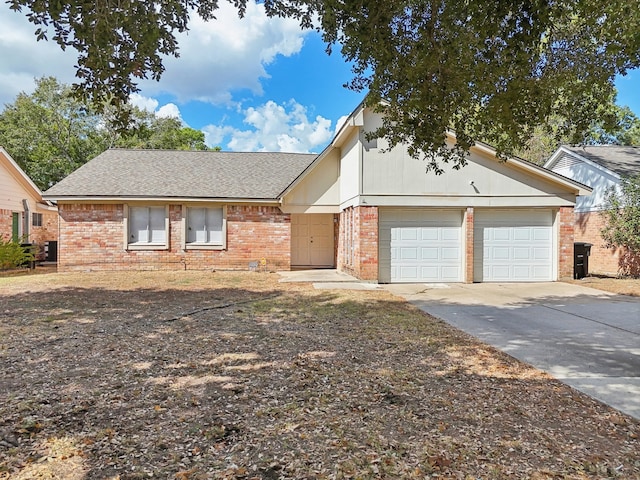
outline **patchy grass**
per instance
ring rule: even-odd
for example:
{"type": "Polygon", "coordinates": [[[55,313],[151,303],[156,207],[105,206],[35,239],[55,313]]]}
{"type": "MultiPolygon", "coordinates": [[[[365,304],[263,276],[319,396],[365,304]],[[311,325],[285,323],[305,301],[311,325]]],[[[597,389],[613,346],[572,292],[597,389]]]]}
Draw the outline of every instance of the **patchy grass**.
{"type": "Polygon", "coordinates": [[[567,283],[572,283],[613,293],[634,296],[640,296],[640,278],[619,277],[589,276],[579,280],[568,280],[567,283]]]}
{"type": "Polygon", "coordinates": [[[384,291],[317,291],[304,284],[277,283],[277,275],[264,273],[123,272],[118,273],[58,274],[0,278],[0,356],[4,373],[0,385],[0,478],[119,479],[345,479],[349,478],[558,479],[640,478],[639,423],[442,323],[384,291]]]}

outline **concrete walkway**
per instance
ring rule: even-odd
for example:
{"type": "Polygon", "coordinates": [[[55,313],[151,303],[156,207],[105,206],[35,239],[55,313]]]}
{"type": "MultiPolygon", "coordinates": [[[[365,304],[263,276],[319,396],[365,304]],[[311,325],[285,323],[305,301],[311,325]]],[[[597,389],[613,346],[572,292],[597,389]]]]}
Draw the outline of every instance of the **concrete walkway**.
{"type": "Polygon", "coordinates": [[[301,282],[312,283],[315,289],[337,289],[360,290],[368,290],[379,289],[383,288],[379,284],[363,282],[356,278],[341,272],[339,272],[335,269],[315,269],[313,270],[299,270],[278,272],[281,277],[279,282],[301,282]]]}
{"type": "Polygon", "coordinates": [[[387,290],[406,299],[426,312],[521,360],[547,372],[567,384],[640,420],[640,299],[613,294],[577,285],[555,282],[551,283],[506,284],[397,284],[384,286],[387,290]]]}

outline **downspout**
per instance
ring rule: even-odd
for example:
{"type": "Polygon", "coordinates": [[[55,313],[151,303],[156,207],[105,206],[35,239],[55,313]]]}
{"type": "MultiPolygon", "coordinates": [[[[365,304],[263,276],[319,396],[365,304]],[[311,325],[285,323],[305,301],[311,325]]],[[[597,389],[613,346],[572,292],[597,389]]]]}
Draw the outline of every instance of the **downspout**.
{"type": "Polygon", "coordinates": [[[31,213],[30,210],[29,203],[27,199],[23,199],[22,202],[24,210],[23,229],[24,242],[29,244],[30,238],[31,213]]]}

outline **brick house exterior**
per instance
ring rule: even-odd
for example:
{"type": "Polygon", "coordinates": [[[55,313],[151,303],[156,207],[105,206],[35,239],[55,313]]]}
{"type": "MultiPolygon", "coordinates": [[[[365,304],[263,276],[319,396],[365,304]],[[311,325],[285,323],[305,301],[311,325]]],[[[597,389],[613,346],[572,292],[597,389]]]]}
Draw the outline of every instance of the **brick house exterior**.
{"type": "Polygon", "coordinates": [[[7,240],[13,240],[34,245],[37,260],[43,260],[46,242],[58,241],[58,221],[57,208],[43,199],[41,191],[11,157],[7,151],[0,147],[0,238],[7,240]]]}
{"type": "Polygon", "coordinates": [[[545,167],[591,187],[594,192],[588,197],[578,197],[573,218],[575,234],[574,241],[591,244],[588,262],[589,273],[605,275],[631,274],[636,275],[640,274],[640,259],[630,254],[625,249],[608,247],[600,234],[607,223],[603,214],[607,192],[611,189],[618,189],[622,178],[640,174],[640,147],[611,146],[560,147],[546,163],[545,167]]]}
{"type": "Polygon", "coordinates": [[[267,268],[287,271],[290,267],[290,216],[273,207],[238,205],[228,205],[227,221],[228,248],[224,250],[190,250],[182,248],[182,204],[169,204],[169,244],[167,249],[157,250],[136,250],[128,251],[124,243],[125,233],[124,213],[126,206],[122,204],[64,204],[60,204],[60,241],[64,246],[58,260],[59,271],[86,270],[180,270],[203,269],[247,269],[250,262],[265,259],[267,268]],[[268,238],[268,242],[261,240],[268,238]]]}
{"type": "Polygon", "coordinates": [[[516,158],[502,163],[488,145],[473,147],[468,166],[460,171],[450,169],[441,178],[424,172],[422,164],[406,154],[406,146],[386,150],[383,138],[374,143],[366,140],[366,131],[376,128],[379,118],[362,104],[354,111],[328,147],[319,155],[268,153],[199,152],[143,150],[108,150],[47,191],[44,197],[57,202],[60,214],[60,243],[59,270],[232,269],[245,270],[259,264],[272,271],[296,268],[334,268],[369,282],[397,282],[550,281],[572,275],[573,211],[576,195],[589,191],[578,183],[516,158]]]}

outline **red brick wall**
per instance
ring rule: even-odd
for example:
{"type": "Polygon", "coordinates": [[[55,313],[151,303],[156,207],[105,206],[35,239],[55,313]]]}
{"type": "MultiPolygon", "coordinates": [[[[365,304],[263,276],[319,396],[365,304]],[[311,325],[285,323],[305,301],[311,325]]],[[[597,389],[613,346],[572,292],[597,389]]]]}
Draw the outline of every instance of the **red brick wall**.
{"type": "Polygon", "coordinates": [[[340,214],[340,238],[338,252],[338,269],[362,280],[374,281],[378,279],[378,207],[361,206],[347,209],[340,214]],[[343,235],[348,235],[352,242],[343,242],[343,235]],[[352,249],[353,263],[349,263],[349,249],[352,249]],[[348,229],[351,229],[351,235],[349,235],[348,229]]]}
{"type": "Polygon", "coordinates": [[[604,241],[600,233],[606,224],[605,216],[600,212],[587,212],[585,213],[575,213],[575,241],[591,243],[591,254],[588,260],[588,268],[590,274],[612,275],[625,274],[631,274],[636,275],[640,273],[638,266],[640,259],[632,257],[625,249],[615,248],[607,248],[604,241]]]}
{"type": "MultiPolygon", "coordinates": [[[[44,243],[47,241],[55,241],[58,237],[58,217],[57,212],[38,212],[43,214],[43,219],[42,226],[30,226],[30,234],[28,242],[37,245],[36,258],[40,260],[44,259],[44,243]]],[[[0,236],[5,240],[10,240],[12,236],[12,216],[13,212],[10,210],[2,209],[0,212],[0,236]]],[[[20,225],[23,229],[23,217],[24,213],[20,212],[20,225]]]]}
{"type": "Polygon", "coordinates": [[[463,281],[466,283],[473,283],[474,275],[474,207],[467,207],[464,218],[465,226],[465,272],[463,281]]]}
{"type": "Polygon", "coordinates": [[[223,269],[248,269],[249,262],[266,259],[268,269],[285,270],[290,268],[290,215],[282,213],[277,207],[227,205],[227,248],[223,250],[182,250],[182,214],[181,205],[169,205],[169,248],[165,250],[140,250],[126,251],[124,244],[124,205],[60,204],[59,208],[60,214],[60,232],[58,266],[59,271],[80,270],[223,269]]]}
{"type": "Polygon", "coordinates": [[[574,267],[573,245],[574,241],[574,222],[573,207],[560,207],[558,214],[559,237],[558,242],[559,258],[558,275],[559,279],[573,277],[574,267]]]}
{"type": "Polygon", "coordinates": [[[12,210],[0,209],[0,237],[4,240],[11,240],[12,232],[12,210]]]}

